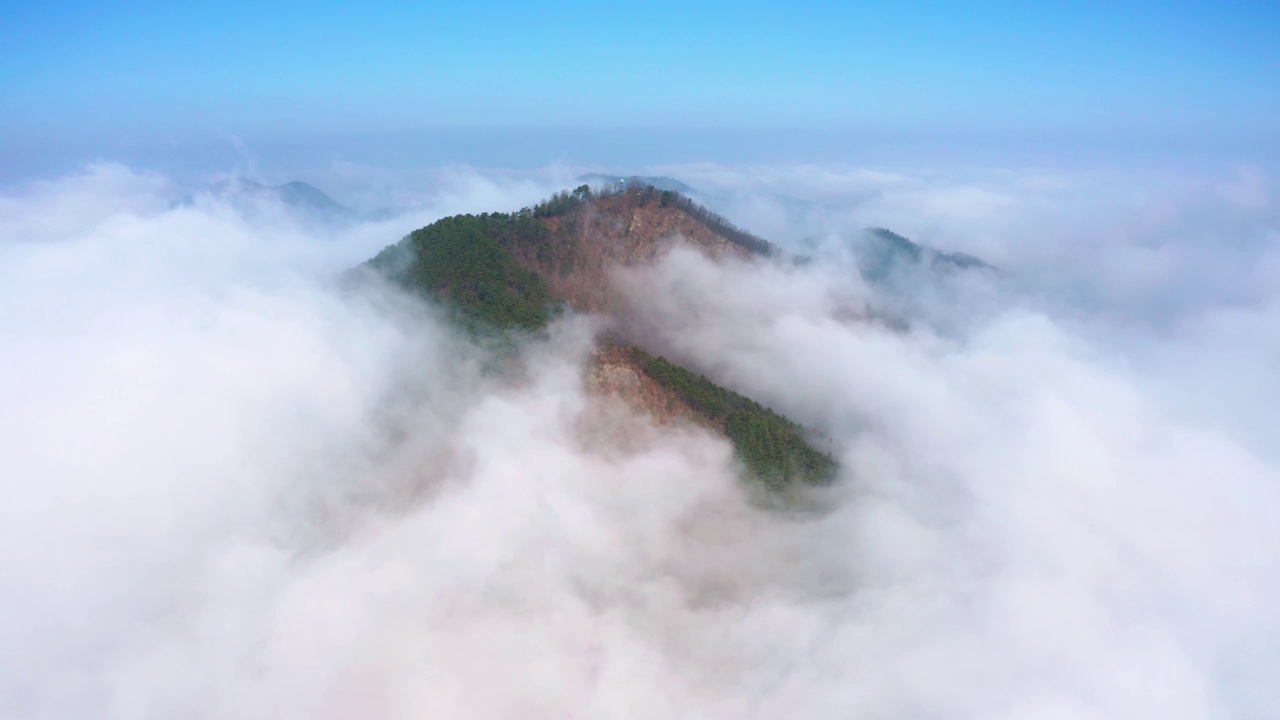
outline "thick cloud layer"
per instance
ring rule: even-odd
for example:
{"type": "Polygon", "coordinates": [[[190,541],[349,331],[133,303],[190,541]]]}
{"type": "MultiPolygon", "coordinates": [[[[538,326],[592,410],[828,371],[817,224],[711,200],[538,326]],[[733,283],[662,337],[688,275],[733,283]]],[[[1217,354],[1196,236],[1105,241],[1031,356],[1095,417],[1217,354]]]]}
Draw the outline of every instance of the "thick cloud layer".
{"type": "MultiPolygon", "coordinates": [[[[1279,477],[1274,418],[1275,297],[1260,279],[1251,293],[1192,292],[1171,321],[1152,322],[1148,304],[1118,302],[1120,287],[1087,296],[1048,276],[1049,294],[1027,295],[1044,266],[1023,257],[1068,257],[1105,266],[1097,285],[1105,290],[1116,254],[1049,233],[1025,249],[1001,225],[1040,195],[1016,193],[1004,212],[974,201],[973,242],[1009,243],[997,260],[1018,279],[981,295],[969,322],[954,322],[979,295],[945,286],[905,333],[867,318],[881,291],[863,285],[839,248],[840,227],[814,191],[788,190],[808,203],[795,217],[820,229],[822,263],[790,268],[718,265],[681,251],[652,271],[629,276],[635,327],[660,349],[826,434],[847,470],[813,512],[791,513],[754,501],[735,476],[728,444],[699,431],[664,429],[582,395],[580,376],[594,321],[571,317],[520,349],[521,369],[486,374],[481,352],[425,308],[388,290],[343,291],[328,280],[407,230],[394,222],[323,231],[268,207],[251,218],[207,196],[185,205],[165,179],[104,166],[0,200],[0,567],[0,715],[16,717],[1019,717],[1273,717],[1280,705],[1272,679],[1280,674],[1279,477]]],[[[1238,244],[1211,251],[1191,232],[1167,237],[1163,253],[1200,252],[1228,270],[1270,255],[1275,233],[1272,199],[1262,190],[1216,210],[1240,222],[1238,244]]],[[[532,186],[478,175],[407,222],[470,207],[467,197],[520,206],[532,186]]],[[[808,188],[840,188],[840,174],[782,168],[774,176],[809,174],[808,188]]],[[[1166,227],[1188,231],[1190,210],[1177,209],[1166,227]]],[[[729,182],[749,184],[756,173],[716,169],[729,182]]],[[[1111,223],[1149,207],[1119,203],[1111,223]]],[[[1047,204],[1045,219],[1071,209],[1047,204]]]]}

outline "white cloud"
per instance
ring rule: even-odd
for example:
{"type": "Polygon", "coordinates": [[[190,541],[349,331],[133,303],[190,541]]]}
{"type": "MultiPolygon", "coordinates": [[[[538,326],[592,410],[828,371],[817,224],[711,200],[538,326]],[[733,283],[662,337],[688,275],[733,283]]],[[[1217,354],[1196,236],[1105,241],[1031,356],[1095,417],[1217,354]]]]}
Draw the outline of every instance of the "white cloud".
{"type": "MultiPolygon", "coordinates": [[[[1095,291],[1026,298],[1012,289],[943,335],[923,321],[904,334],[861,319],[876,295],[833,250],[828,263],[788,269],[715,264],[678,252],[652,272],[630,275],[638,327],[666,352],[828,434],[847,468],[840,484],[819,494],[824,512],[793,515],[757,506],[732,474],[728,444],[700,432],[661,430],[583,398],[578,375],[592,327],[579,317],[522,346],[523,376],[504,380],[479,372],[476,351],[423,308],[387,292],[340,293],[325,278],[393,241],[403,228],[382,223],[317,234],[281,212],[247,219],[210,198],[170,209],[167,181],[110,166],[0,202],[0,597],[0,715],[20,717],[527,717],[1270,717],[1280,704],[1270,680],[1278,674],[1280,459],[1260,449],[1276,441],[1274,295],[1265,282],[1275,217],[1264,179],[1246,177],[1203,208],[1158,183],[1132,204],[1113,202],[1113,185],[1046,173],[976,181],[819,169],[702,169],[722,186],[770,187],[822,207],[803,216],[816,229],[919,213],[921,225],[958,223],[1002,251],[1024,278],[1060,289],[1094,276],[1095,291]],[[1014,243],[1037,216],[1070,217],[1070,202],[1109,209],[1098,226],[1140,228],[1122,248],[1073,240],[1074,225],[1014,243]],[[1146,301],[1209,260],[1225,274],[1187,291],[1172,323],[1149,325],[1146,301]],[[1174,271],[1122,259],[1155,236],[1174,271]],[[1188,227],[1253,229],[1224,247],[1188,227]],[[1151,285],[1132,303],[1119,286],[1145,274],[1151,285]],[[828,211],[850,192],[864,198],[848,216],[828,211]],[[1250,292],[1231,291],[1231,274],[1251,266],[1250,292]],[[1038,258],[1069,260],[1065,285],[1038,258]]],[[[447,191],[424,197],[431,214],[525,200],[534,186],[456,171],[447,191]]],[[[961,318],[971,295],[938,295],[961,318]]]]}
{"type": "Polygon", "coordinates": [[[1276,699],[1264,696],[1251,706],[1232,693],[1242,685],[1261,691],[1280,666],[1273,650],[1280,628],[1270,609],[1280,596],[1278,534],[1271,519],[1280,511],[1280,471],[1228,433],[1166,417],[1159,398],[1146,397],[1140,369],[1127,369],[1040,313],[1014,309],[978,323],[960,343],[931,336],[926,329],[905,335],[854,321],[838,322],[809,298],[827,277],[763,277],[757,269],[715,266],[693,254],[675,254],[654,273],[633,275],[635,311],[644,316],[643,333],[671,354],[810,424],[831,429],[851,472],[842,509],[817,525],[858,581],[845,596],[828,599],[819,653],[797,660],[791,676],[832,673],[848,683],[805,689],[830,694],[841,715],[906,716],[1112,717],[1155,713],[1165,717],[1262,716],[1276,699]]]}

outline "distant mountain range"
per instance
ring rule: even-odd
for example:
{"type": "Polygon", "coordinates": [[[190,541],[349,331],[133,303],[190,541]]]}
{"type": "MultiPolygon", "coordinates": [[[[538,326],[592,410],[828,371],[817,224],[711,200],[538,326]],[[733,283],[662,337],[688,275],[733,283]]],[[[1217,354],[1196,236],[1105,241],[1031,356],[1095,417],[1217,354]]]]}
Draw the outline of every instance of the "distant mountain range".
{"type": "MultiPolygon", "coordinates": [[[[294,181],[278,185],[269,185],[241,177],[215,182],[207,190],[216,197],[234,203],[267,201],[281,204],[308,220],[326,223],[348,223],[362,221],[382,221],[396,218],[414,210],[414,207],[388,207],[366,212],[360,212],[338,202],[313,185],[303,181],[294,181]]],[[[579,181],[607,192],[614,192],[636,187],[651,187],[688,196],[697,193],[692,187],[675,179],[663,176],[620,176],[593,173],[579,176],[579,181]]]]}
{"type": "Polygon", "coordinates": [[[234,178],[215,183],[209,187],[209,192],[221,199],[235,203],[260,201],[277,202],[310,218],[327,221],[354,221],[362,218],[361,214],[335,201],[319,189],[305,182],[296,181],[274,186],[268,185],[244,178],[234,178]]]}
{"type": "Polygon", "coordinates": [[[390,207],[367,212],[361,212],[337,202],[325,193],[311,184],[301,181],[294,181],[279,185],[268,185],[244,178],[236,178],[213,183],[208,190],[213,196],[236,205],[251,204],[265,202],[283,205],[302,219],[316,223],[344,225],[360,222],[375,222],[389,220],[413,211],[413,207],[390,207]]]}

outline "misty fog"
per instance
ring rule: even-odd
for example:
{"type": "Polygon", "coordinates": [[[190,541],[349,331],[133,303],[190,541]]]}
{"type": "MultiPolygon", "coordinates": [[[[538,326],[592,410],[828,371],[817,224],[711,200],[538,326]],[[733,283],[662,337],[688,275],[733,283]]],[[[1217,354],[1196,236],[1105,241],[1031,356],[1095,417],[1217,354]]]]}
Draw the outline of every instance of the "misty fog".
{"type": "Polygon", "coordinates": [[[390,287],[346,287],[335,278],[415,228],[452,213],[517,210],[573,183],[580,169],[557,166],[518,172],[452,166],[411,172],[338,165],[335,197],[357,208],[410,207],[394,219],[327,227],[264,200],[247,207],[156,173],[105,163],[0,195],[0,717],[16,717],[1140,718],[1274,717],[1280,706],[1280,615],[1280,209],[1271,177],[1255,169],[1193,174],[688,165],[646,168],[691,184],[712,209],[811,262],[714,262],[686,248],[620,277],[632,327],[670,357],[785,414],[826,437],[843,470],[801,510],[763,503],[742,480],[729,441],[697,428],[663,427],[585,394],[581,373],[603,320],[571,313],[518,344],[515,373],[487,372],[483,349],[435,309],[390,287]],[[942,250],[977,254],[999,272],[917,277],[891,288],[863,280],[848,248],[863,228],[884,226],[942,250]]]}

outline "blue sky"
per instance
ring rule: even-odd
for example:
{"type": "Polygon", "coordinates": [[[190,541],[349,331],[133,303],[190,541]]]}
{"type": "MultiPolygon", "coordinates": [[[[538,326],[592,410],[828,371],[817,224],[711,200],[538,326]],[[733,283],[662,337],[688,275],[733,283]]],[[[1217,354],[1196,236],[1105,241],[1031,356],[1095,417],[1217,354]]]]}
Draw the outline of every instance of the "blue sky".
{"type": "MultiPolygon", "coordinates": [[[[850,139],[887,139],[1058,147],[1087,142],[1096,147],[1146,142],[1162,147],[1274,147],[1280,118],[1280,3],[884,3],[484,3],[254,3],[10,2],[0,5],[0,149],[14,165],[38,165],[44,154],[73,158],[134,150],[249,144],[254,147],[371,146],[386,154],[423,152],[432,137],[459,147],[454,158],[437,147],[424,159],[500,163],[504,144],[518,157],[532,143],[571,153],[575,137],[659,145],[656,152],[694,161],[732,152],[734,136],[765,160],[770,148],[834,147],[850,139]],[[481,154],[466,150],[468,133],[490,134],[481,154]],[[697,157],[703,136],[708,157],[697,157]]],[[[566,160],[592,162],[590,150],[566,160]]]]}

